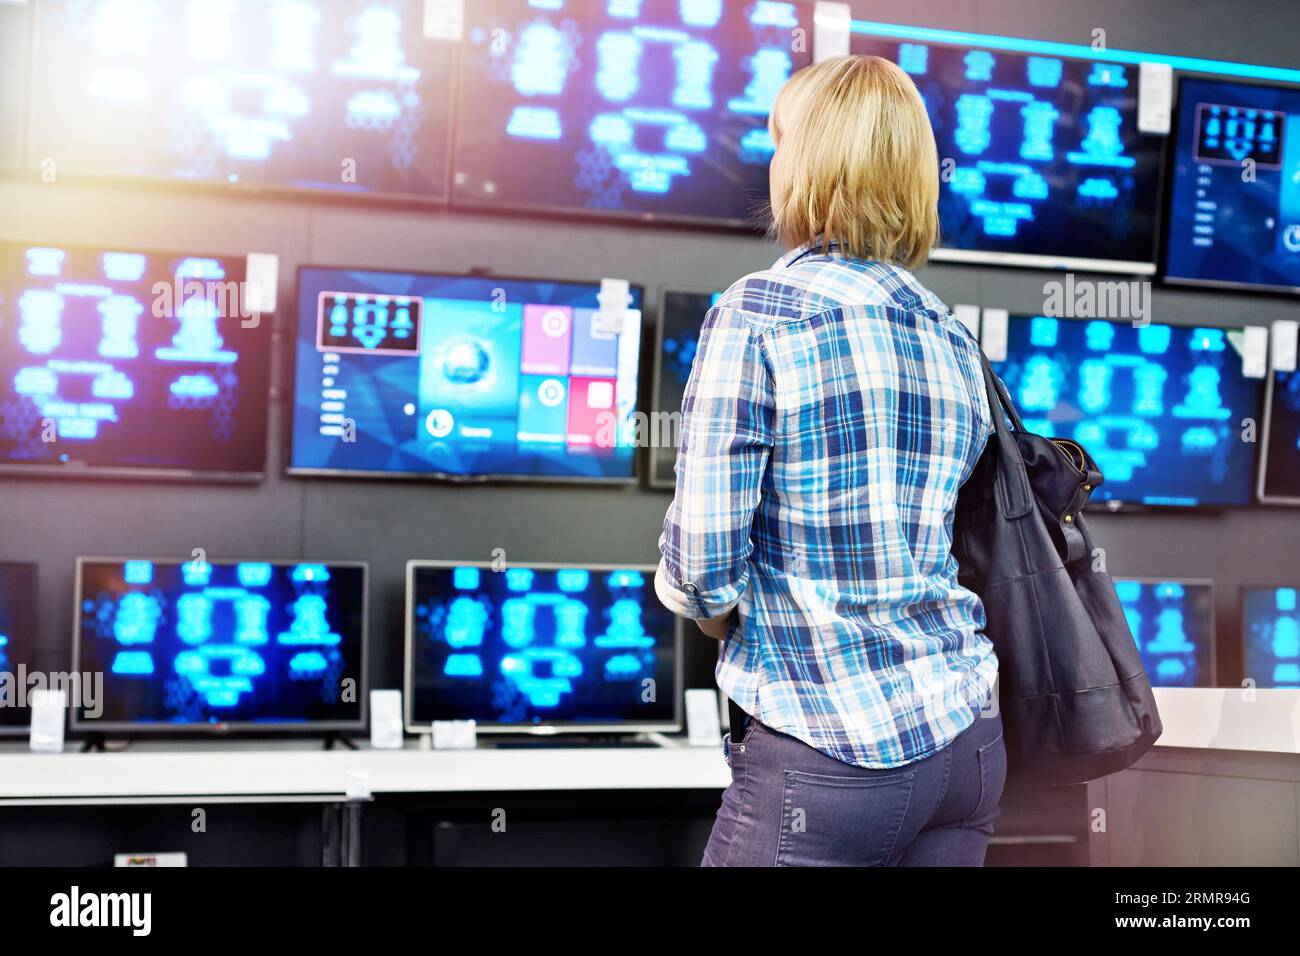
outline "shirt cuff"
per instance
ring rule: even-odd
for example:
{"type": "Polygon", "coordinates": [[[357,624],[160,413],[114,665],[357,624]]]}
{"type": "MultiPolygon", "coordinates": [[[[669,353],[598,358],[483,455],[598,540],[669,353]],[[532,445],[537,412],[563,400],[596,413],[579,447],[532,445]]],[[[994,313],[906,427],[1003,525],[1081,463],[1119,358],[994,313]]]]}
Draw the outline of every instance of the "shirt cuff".
{"type": "Polygon", "coordinates": [[[742,581],[738,587],[725,589],[736,596],[724,599],[707,600],[692,583],[686,582],[679,585],[673,582],[662,558],[654,577],[656,594],[663,605],[677,615],[694,620],[714,618],[726,615],[738,605],[746,582],[742,581]]]}

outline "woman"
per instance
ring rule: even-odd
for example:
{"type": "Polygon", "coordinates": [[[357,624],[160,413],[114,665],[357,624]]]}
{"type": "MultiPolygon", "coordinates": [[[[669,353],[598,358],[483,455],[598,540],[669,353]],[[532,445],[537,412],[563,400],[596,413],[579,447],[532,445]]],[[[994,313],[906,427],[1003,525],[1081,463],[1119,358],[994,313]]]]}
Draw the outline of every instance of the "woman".
{"type": "Polygon", "coordinates": [[[986,709],[998,669],[979,598],[959,585],[950,536],[957,492],[974,467],[991,430],[977,344],[943,304],[912,275],[937,239],[938,164],[932,131],[918,90],[899,68],[875,56],[831,59],[794,75],[777,99],[770,126],[777,147],[770,173],[774,233],[790,251],[769,270],[738,280],[707,314],[684,399],[676,494],[665,521],[656,587],[662,602],[722,643],[716,674],[733,710],[728,758],[733,772],[705,853],[704,865],[982,865],[1006,772],[1000,720],[986,709]]]}

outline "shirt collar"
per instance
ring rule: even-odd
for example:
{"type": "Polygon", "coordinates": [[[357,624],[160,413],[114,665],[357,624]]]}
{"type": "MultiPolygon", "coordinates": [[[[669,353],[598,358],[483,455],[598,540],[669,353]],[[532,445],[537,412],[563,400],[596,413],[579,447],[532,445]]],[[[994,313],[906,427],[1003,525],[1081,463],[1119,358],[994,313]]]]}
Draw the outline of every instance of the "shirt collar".
{"type": "Polygon", "coordinates": [[[823,240],[817,239],[789,251],[778,260],[777,268],[786,269],[794,265],[797,261],[810,254],[827,255],[838,258],[843,256],[838,241],[833,240],[825,244],[825,252],[823,252],[823,240]]]}

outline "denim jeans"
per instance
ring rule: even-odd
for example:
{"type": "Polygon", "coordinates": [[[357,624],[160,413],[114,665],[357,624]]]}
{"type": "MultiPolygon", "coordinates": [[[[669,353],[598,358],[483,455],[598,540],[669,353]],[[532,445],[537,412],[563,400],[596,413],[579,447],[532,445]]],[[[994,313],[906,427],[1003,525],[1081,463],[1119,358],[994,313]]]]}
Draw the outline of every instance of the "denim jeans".
{"type": "Polygon", "coordinates": [[[733,781],[725,792],[703,859],[704,866],[982,866],[1006,776],[1006,757],[1000,717],[980,715],[972,725],[938,753],[898,768],[875,770],[852,766],[825,755],[802,742],[749,718],[740,741],[726,740],[733,781]]]}

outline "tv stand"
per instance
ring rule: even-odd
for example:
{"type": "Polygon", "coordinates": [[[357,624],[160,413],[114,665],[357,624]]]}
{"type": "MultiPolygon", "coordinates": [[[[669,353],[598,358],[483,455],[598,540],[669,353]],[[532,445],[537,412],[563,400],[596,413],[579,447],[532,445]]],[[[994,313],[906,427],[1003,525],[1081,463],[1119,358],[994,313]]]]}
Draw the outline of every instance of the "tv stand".
{"type": "Polygon", "coordinates": [[[479,748],[504,749],[521,749],[544,748],[558,749],[633,748],[674,748],[684,745],[660,733],[652,732],[634,733],[574,734],[553,734],[504,736],[500,739],[489,739],[481,735],[478,739],[479,748]]]}

